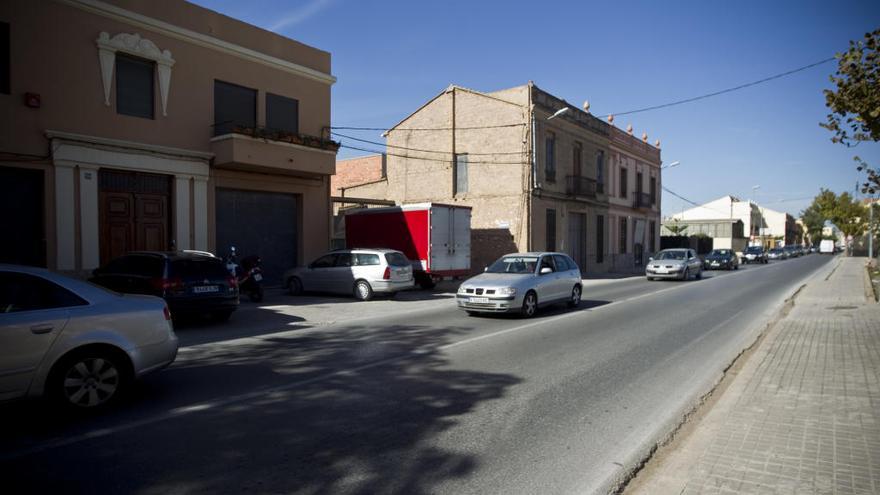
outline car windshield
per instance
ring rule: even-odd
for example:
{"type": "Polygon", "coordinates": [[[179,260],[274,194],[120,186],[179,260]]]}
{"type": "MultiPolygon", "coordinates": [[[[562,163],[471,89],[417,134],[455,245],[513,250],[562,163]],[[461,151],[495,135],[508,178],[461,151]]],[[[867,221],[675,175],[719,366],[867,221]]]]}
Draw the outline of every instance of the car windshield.
{"type": "Polygon", "coordinates": [[[782,252],[782,250],[778,248],[775,248],[770,250],[771,253],[778,254],[782,252]]]}
{"type": "Polygon", "coordinates": [[[723,249],[721,250],[714,250],[708,255],[711,256],[726,256],[730,254],[730,250],[723,249]]]}
{"type": "Polygon", "coordinates": [[[752,247],[748,247],[746,250],[747,253],[759,253],[761,252],[761,248],[757,246],[750,246],[752,247]]]}
{"type": "Polygon", "coordinates": [[[684,260],[686,257],[686,251],[661,251],[656,255],[655,259],[660,260],[684,260]]]}
{"type": "Polygon", "coordinates": [[[489,266],[486,272],[491,273],[506,273],[529,274],[534,274],[538,260],[537,256],[507,256],[499,259],[489,266]]]}

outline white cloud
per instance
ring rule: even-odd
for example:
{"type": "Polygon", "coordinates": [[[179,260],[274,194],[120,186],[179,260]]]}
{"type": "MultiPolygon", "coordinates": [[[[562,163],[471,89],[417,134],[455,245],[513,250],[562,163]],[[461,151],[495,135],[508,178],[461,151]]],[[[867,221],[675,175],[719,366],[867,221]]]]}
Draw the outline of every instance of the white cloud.
{"type": "Polygon", "coordinates": [[[297,10],[289,12],[284,15],[268,28],[271,31],[276,32],[282,29],[302,22],[316,14],[331,4],[334,0],[313,0],[297,10]]]}

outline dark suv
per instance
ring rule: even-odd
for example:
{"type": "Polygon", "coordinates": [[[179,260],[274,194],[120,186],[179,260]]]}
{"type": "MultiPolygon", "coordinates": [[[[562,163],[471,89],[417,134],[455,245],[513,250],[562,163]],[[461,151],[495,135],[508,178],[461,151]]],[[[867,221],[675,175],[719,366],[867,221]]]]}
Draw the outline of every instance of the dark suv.
{"type": "Polygon", "coordinates": [[[122,293],[154,295],[165,299],[174,317],[209,314],[219,320],[226,320],[239,305],[239,294],[236,279],[230,275],[223,260],[207,253],[193,252],[132,252],[112,260],[94,271],[91,282],[122,293]]]}

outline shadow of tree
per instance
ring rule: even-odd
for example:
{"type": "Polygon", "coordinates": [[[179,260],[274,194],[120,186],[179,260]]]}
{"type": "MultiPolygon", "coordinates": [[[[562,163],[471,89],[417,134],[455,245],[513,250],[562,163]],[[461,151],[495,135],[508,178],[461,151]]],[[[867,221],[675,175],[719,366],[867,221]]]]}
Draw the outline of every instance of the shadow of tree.
{"type": "MultiPolygon", "coordinates": [[[[252,339],[238,346],[206,345],[184,354],[173,367],[142,382],[129,399],[102,417],[78,420],[56,419],[54,431],[67,435],[107,428],[111,433],[4,461],[9,486],[24,487],[33,492],[225,493],[245,491],[299,493],[431,493],[447,479],[467,477],[480,462],[474,456],[432,443],[433,438],[456,424],[483,402],[500,398],[521,380],[511,375],[455,369],[444,356],[441,347],[472,328],[401,325],[387,327],[350,325],[320,331],[252,339]],[[192,412],[169,415],[185,407],[192,412]]],[[[16,426],[0,426],[0,435],[13,432],[35,444],[53,426],[19,417],[16,426]]],[[[42,417],[52,423],[51,414],[42,417]]]]}

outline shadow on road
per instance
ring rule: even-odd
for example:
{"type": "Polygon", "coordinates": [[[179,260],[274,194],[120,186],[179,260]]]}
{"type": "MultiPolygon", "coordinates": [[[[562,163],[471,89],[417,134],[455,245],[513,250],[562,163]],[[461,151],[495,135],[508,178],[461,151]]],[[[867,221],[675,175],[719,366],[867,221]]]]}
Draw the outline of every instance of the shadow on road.
{"type": "Polygon", "coordinates": [[[387,327],[353,325],[316,332],[258,339],[234,346],[203,346],[187,354],[170,369],[144,380],[125,402],[98,418],[71,419],[39,404],[42,413],[29,417],[39,406],[32,403],[0,425],[0,438],[16,438],[19,449],[40,443],[48,435],[66,436],[98,431],[98,437],[4,461],[5,487],[26,487],[28,492],[225,493],[255,492],[314,493],[432,493],[443,481],[468,476],[481,460],[456,449],[436,447],[431,440],[481,404],[502,397],[521,380],[512,375],[452,369],[439,349],[457,335],[468,333],[472,328],[399,325],[387,327]],[[186,413],[168,418],[168,412],[185,406],[197,406],[186,413]],[[101,428],[122,429],[104,436],[101,428]]]}

